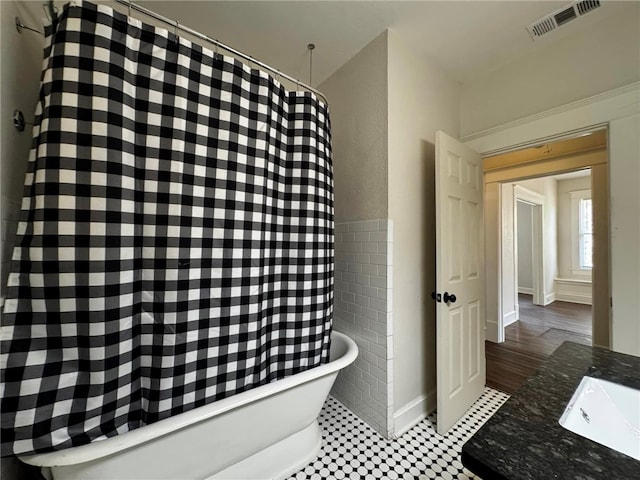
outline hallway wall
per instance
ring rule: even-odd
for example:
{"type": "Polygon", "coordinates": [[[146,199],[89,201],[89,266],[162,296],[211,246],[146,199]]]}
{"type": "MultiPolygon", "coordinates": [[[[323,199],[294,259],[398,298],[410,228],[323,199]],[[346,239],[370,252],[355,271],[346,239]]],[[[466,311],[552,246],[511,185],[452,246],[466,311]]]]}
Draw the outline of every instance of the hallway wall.
{"type": "Polygon", "coordinates": [[[518,268],[518,293],[533,294],[532,241],[532,236],[533,232],[532,225],[532,206],[523,202],[517,201],[517,246],[518,268]]]}
{"type": "Polygon", "coordinates": [[[551,303],[555,300],[555,280],[558,271],[557,246],[558,242],[557,237],[557,183],[555,179],[550,177],[545,177],[528,180],[518,181],[517,184],[540,194],[544,197],[543,220],[543,237],[542,254],[544,258],[543,288],[544,302],[545,306],[551,303]]]}

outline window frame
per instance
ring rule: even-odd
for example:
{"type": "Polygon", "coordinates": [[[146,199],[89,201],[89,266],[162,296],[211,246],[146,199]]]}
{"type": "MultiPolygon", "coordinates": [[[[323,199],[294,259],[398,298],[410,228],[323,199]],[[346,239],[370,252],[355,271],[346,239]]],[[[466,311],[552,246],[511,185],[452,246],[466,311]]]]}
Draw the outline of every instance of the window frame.
{"type": "MultiPolygon", "coordinates": [[[[582,267],[580,258],[581,248],[580,240],[582,233],[580,227],[580,204],[582,200],[592,200],[591,189],[579,190],[569,192],[571,200],[571,248],[572,252],[571,269],[571,274],[578,276],[591,277],[593,267],[582,267]]],[[[590,234],[593,236],[593,232],[590,234]]]]}

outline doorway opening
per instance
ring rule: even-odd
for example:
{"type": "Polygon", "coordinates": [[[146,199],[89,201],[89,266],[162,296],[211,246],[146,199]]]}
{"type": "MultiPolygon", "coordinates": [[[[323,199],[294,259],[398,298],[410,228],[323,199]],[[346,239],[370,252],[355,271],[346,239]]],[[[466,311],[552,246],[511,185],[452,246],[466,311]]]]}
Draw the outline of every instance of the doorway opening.
{"type": "Polygon", "coordinates": [[[500,161],[504,167],[485,177],[485,188],[490,186],[487,178],[497,181],[499,224],[493,227],[498,230],[498,317],[496,338],[491,338],[488,329],[486,347],[487,369],[487,385],[510,393],[516,390],[563,341],[609,346],[608,179],[606,129],[577,139],[565,140],[502,155],[488,159],[490,164],[500,161]],[[523,163],[513,162],[513,155],[532,155],[523,163]]]}

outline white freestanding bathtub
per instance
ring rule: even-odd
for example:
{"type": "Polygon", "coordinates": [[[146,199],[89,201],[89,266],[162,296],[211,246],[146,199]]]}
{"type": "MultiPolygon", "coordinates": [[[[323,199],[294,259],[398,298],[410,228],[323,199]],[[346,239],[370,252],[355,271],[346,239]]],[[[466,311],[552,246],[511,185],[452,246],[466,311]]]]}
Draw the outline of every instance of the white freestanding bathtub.
{"type": "Polygon", "coordinates": [[[208,479],[268,479],[283,478],[297,471],[317,456],[321,445],[321,432],[316,419],[339,371],[354,361],[359,351],[354,340],[333,330],[329,363],[275,382],[246,391],[213,403],[107,439],[54,452],[19,457],[22,462],[41,467],[46,478],[55,480],[98,479],[128,480],[149,479],[208,479]]]}

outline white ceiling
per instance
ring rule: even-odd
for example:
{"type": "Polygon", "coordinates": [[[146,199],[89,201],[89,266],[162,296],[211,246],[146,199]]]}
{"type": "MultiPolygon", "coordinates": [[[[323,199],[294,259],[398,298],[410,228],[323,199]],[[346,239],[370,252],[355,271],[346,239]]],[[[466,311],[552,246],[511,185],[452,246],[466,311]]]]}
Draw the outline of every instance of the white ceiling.
{"type": "Polygon", "coordinates": [[[309,63],[308,42],[317,44],[313,54],[313,86],[318,85],[388,27],[395,30],[420,54],[446,71],[451,78],[464,83],[472,80],[476,75],[492,70],[535,50],[546,47],[570,35],[595,29],[598,22],[610,15],[624,15],[626,10],[634,7],[634,2],[603,1],[603,6],[534,42],[525,29],[527,25],[569,3],[564,1],[395,1],[138,1],[144,6],[249,54],[305,82],[309,82],[309,63]]]}

